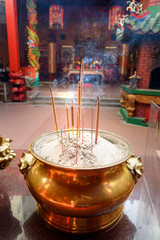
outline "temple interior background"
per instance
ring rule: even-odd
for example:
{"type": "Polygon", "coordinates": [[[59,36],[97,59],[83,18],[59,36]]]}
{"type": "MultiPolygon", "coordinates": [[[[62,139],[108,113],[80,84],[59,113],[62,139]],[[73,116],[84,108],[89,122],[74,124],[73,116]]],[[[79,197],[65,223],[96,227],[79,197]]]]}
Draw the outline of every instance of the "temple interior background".
{"type": "Polygon", "coordinates": [[[159,81],[160,57],[159,50],[159,0],[151,1],[147,0],[135,2],[118,1],[79,1],[75,3],[74,1],[38,1],[35,3],[31,1],[24,1],[18,0],[14,6],[10,5],[5,1],[1,1],[1,20],[0,29],[1,33],[0,42],[0,57],[2,66],[1,75],[1,81],[10,83],[8,84],[2,84],[1,100],[16,102],[35,101],[44,103],[49,102],[48,85],[53,83],[54,89],[59,89],[58,96],[64,96],[64,92],[70,91],[74,92],[74,88],[80,79],[80,72],[83,61],[83,78],[84,94],[90,92],[96,93],[98,89],[102,90],[105,99],[113,98],[113,105],[118,103],[122,95],[123,100],[121,113],[126,121],[134,124],[138,121],[140,125],[144,125],[148,120],[150,105],[151,100],[159,105],[159,93],[151,90],[157,90],[160,88],[159,81]],[[20,78],[24,79],[17,84],[16,78],[20,78]],[[12,17],[9,9],[9,15],[7,8],[12,9],[12,17]],[[20,75],[13,74],[19,71],[20,75]],[[122,88],[121,95],[119,90],[122,88]],[[134,99],[131,100],[132,94],[134,99]]]}
{"type": "MultiPolygon", "coordinates": [[[[0,0],[0,134],[4,138],[13,138],[11,145],[17,155],[7,168],[0,170],[0,240],[66,239],[81,240],[83,236],[73,236],[54,230],[50,230],[40,221],[36,211],[36,204],[27,187],[24,179],[18,170],[18,162],[23,151],[28,151],[32,140],[45,133],[56,130],[53,115],[50,88],[56,106],[59,129],[67,128],[66,111],[66,104],[70,107],[72,100],[76,109],[78,102],[78,83],[81,82],[82,94],[82,106],[84,117],[84,128],[90,128],[92,114],[94,126],[96,121],[97,96],[100,98],[100,110],[99,129],[117,134],[129,140],[133,146],[135,155],[141,155],[145,170],[143,176],[136,185],[132,195],[125,204],[124,214],[118,224],[111,230],[93,235],[88,235],[86,239],[135,239],[158,240],[160,235],[160,192],[159,188],[160,178],[159,172],[160,168],[159,132],[160,120],[160,0],[134,0],[130,1],[120,0],[76,0],[0,0]]],[[[4,141],[0,140],[0,147],[4,141]]]]}

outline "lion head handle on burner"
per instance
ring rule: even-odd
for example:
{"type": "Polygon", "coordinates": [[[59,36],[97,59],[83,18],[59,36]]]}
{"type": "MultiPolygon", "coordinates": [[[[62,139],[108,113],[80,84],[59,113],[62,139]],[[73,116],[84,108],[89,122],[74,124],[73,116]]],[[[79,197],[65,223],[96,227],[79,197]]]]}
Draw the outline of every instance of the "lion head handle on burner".
{"type": "Polygon", "coordinates": [[[19,168],[19,170],[24,176],[26,179],[26,175],[27,173],[31,168],[34,164],[36,160],[33,156],[29,150],[27,153],[23,152],[20,159],[20,163],[18,164],[19,168]]]}
{"type": "Polygon", "coordinates": [[[133,153],[130,158],[126,161],[126,164],[128,168],[134,176],[136,181],[143,175],[144,171],[144,169],[142,161],[140,156],[136,157],[135,156],[133,153]]]}

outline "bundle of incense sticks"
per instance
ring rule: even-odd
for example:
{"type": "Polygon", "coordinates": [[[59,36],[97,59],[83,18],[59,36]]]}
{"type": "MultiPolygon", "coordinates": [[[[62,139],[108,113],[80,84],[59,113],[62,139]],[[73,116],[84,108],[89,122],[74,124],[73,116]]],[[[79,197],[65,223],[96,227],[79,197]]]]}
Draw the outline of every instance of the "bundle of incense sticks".
{"type": "MultiPolygon", "coordinates": [[[[81,117],[80,116],[82,112],[81,109],[81,86],[82,86],[79,80],[78,85],[78,104],[77,123],[77,143],[78,145],[78,138],[80,138],[80,121],[81,117]]],[[[98,139],[98,135],[99,119],[100,101],[99,97],[97,97],[97,107],[96,122],[95,139],[95,143],[97,143],[98,139]]],[[[58,126],[57,122],[56,111],[55,106],[54,99],[50,85],[49,87],[51,96],[53,111],[54,118],[57,135],[58,138],[58,126]]],[[[91,152],[93,152],[93,105],[91,105],[91,152]]],[[[72,100],[71,107],[71,117],[72,133],[74,136],[74,109],[73,102],[72,100]]],[[[66,105],[66,110],[67,122],[68,134],[69,132],[69,112],[68,105],[66,105]]],[[[84,116],[82,116],[82,145],[83,143],[83,139],[84,121],[84,116]]],[[[62,128],[61,130],[62,148],[62,154],[63,152],[63,145],[62,128]]],[[[82,73],[81,78],[82,80],[83,78],[83,67],[81,73],[82,73]]],[[[76,151],[76,163],[77,161],[77,149],[76,151]]],[[[64,127],[64,132],[66,135],[65,128],[65,124],[64,127]]],[[[70,135],[68,135],[68,139],[70,140],[70,135]]]]}
{"type": "MultiPolygon", "coordinates": [[[[71,119],[72,131],[72,135],[74,135],[74,111],[73,100],[71,103],[71,119]]],[[[66,106],[66,114],[67,122],[68,134],[69,132],[69,109],[67,103],[66,106]]],[[[64,127],[64,132],[66,135],[65,128],[65,124],[64,127]]],[[[70,139],[70,134],[69,137],[70,139]]]]}

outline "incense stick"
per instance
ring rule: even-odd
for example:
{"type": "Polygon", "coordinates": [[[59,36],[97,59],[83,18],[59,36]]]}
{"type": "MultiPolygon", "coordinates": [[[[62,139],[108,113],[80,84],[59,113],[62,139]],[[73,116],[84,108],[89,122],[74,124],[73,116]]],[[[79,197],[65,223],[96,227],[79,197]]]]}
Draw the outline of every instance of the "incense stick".
{"type": "Polygon", "coordinates": [[[83,57],[81,60],[81,67],[80,82],[80,87],[81,85],[80,94],[80,119],[82,119],[82,100],[83,86],[83,76],[84,66],[83,57]]]}
{"type": "Polygon", "coordinates": [[[68,131],[68,139],[70,142],[70,133],[68,131]]]}
{"type": "Polygon", "coordinates": [[[64,124],[64,133],[66,136],[65,126],[64,124]]]}
{"type": "Polygon", "coordinates": [[[67,103],[66,106],[66,113],[67,121],[68,133],[69,131],[69,113],[67,103]]]}
{"type": "Polygon", "coordinates": [[[81,68],[80,77],[81,91],[80,96],[81,94],[80,98],[81,103],[82,101],[82,96],[83,82],[83,75],[84,67],[83,58],[81,61],[81,68]]]}
{"type": "Polygon", "coordinates": [[[49,87],[51,96],[52,104],[53,112],[55,123],[56,130],[57,134],[57,138],[59,136],[58,133],[58,127],[57,122],[56,111],[55,106],[54,99],[50,85],[49,87]]]}
{"type": "Polygon", "coordinates": [[[80,139],[80,108],[81,98],[80,100],[81,96],[81,85],[79,80],[78,85],[78,136],[80,139]]]}
{"type": "Polygon", "coordinates": [[[77,157],[78,153],[78,114],[77,116],[77,125],[76,138],[76,165],[77,163],[77,159],[78,155],[77,157]]]}
{"type": "Polygon", "coordinates": [[[74,135],[74,112],[73,101],[72,99],[71,106],[71,117],[72,131],[72,135],[74,135]]]}
{"type": "Polygon", "coordinates": [[[62,132],[62,128],[61,130],[61,137],[62,149],[62,155],[63,153],[63,139],[62,132]]]}
{"type": "Polygon", "coordinates": [[[82,145],[83,143],[83,139],[84,127],[84,115],[82,113],[82,145]]]}
{"type": "Polygon", "coordinates": [[[93,151],[93,103],[91,106],[91,154],[93,151]]]}
{"type": "Polygon", "coordinates": [[[95,143],[97,144],[98,137],[98,133],[99,119],[99,114],[100,104],[100,100],[98,96],[97,98],[97,109],[96,122],[96,126],[95,139],[95,143]]]}

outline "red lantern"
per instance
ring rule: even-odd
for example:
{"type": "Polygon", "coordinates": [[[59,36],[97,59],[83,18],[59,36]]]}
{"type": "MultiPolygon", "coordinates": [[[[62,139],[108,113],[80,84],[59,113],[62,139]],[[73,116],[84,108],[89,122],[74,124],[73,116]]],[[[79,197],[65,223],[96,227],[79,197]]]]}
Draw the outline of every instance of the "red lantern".
{"type": "Polygon", "coordinates": [[[122,15],[122,7],[120,6],[114,6],[110,8],[109,13],[109,19],[108,28],[109,30],[114,29],[114,27],[117,23],[118,25],[118,19],[120,19],[122,15]]]}
{"type": "Polygon", "coordinates": [[[61,27],[59,28],[63,29],[63,7],[59,5],[51,5],[49,11],[49,28],[57,28],[61,27]]]}

